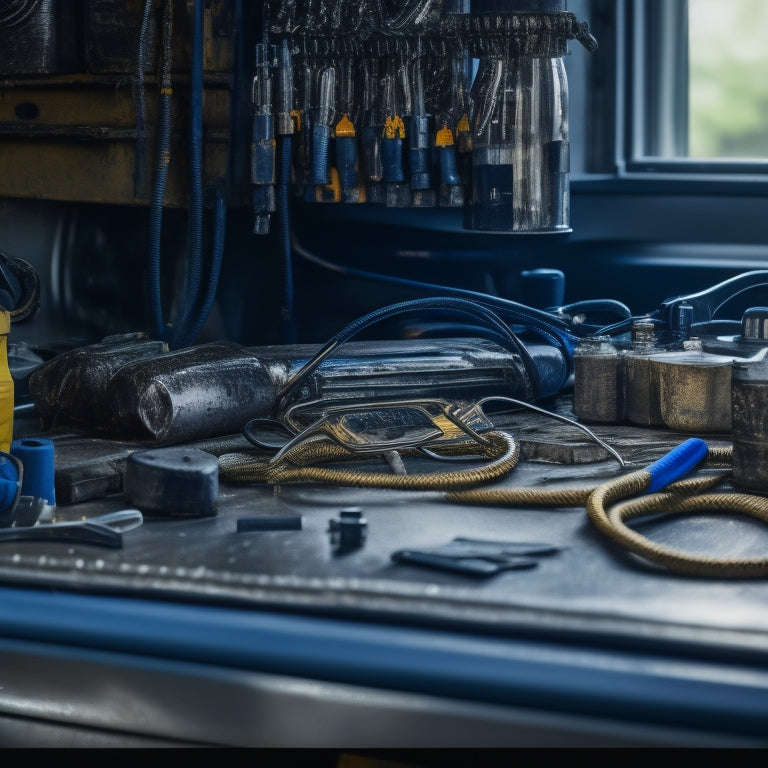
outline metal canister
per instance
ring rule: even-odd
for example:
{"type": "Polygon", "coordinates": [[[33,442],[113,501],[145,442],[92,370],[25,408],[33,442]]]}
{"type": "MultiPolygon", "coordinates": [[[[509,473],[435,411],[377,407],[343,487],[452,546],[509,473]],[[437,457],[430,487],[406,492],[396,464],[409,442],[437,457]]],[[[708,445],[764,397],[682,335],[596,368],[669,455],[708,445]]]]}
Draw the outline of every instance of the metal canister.
{"type": "Polygon", "coordinates": [[[724,356],[692,351],[671,351],[650,358],[651,374],[658,387],[660,412],[665,426],[674,430],[694,433],[727,432],[731,430],[731,371],[733,358],[724,356]]]}
{"type": "Polygon", "coordinates": [[[732,365],[731,378],[731,401],[733,457],[733,481],[735,485],[754,491],[768,492],[768,360],[760,359],[736,362],[732,365]]]}
{"type": "Polygon", "coordinates": [[[615,424],[622,422],[625,417],[625,397],[622,353],[613,345],[608,336],[595,336],[583,340],[576,349],[574,356],[574,413],[581,421],[594,423],[615,424]]]}
{"type": "Polygon", "coordinates": [[[651,363],[651,355],[663,351],[656,342],[655,329],[652,321],[642,319],[635,322],[632,329],[632,347],[625,355],[626,399],[626,410],[627,420],[633,424],[648,427],[664,427],[660,406],[658,381],[653,374],[651,363]]]}

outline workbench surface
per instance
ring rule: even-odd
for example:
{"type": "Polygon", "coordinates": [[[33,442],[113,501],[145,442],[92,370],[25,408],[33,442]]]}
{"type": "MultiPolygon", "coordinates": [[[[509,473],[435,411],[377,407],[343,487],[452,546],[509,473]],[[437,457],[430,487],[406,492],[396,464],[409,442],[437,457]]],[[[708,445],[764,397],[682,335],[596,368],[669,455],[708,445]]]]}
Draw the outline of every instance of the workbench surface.
{"type": "MultiPolygon", "coordinates": [[[[584,508],[508,508],[452,504],[442,493],[348,488],[310,484],[278,486],[221,484],[214,516],[188,518],[145,514],[142,527],[124,534],[120,549],[58,543],[3,543],[0,547],[0,575],[4,582],[89,592],[152,596],[157,598],[278,608],[282,610],[459,626],[475,630],[580,632],[656,640],[713,643],[747,649],[768,648],[768,614],[765,580],[703,578],[671,573],[629,554],[593,527],[584,508]],[[497,542],[537,542],[558,548],[554,554],[536,557],[536,566],[481,578],[392,561],[395,551],[438,548],[460,537],[497,542]],[[359,508],[365,520],[365,536],[359,547],[342,552],[333,545],[330,529],[342,509],[359,508]],[[238,518],[270,516],[300,516],[301,530],[237,532],[238,518]]],[[[521,462],[497,487],[560,487],[596,485],[651,463],[690,436],[630,426],[591,426],[592,430],[620,452],[627,464],[624,468],[577,429],[534,413],[518,411],[506,427],[523,445],[521,462]],[[559,456],[570,463],[526,459],[533,454],[559,456]]],[[[657,542],[681,549],[722,557],[759,556],[768,550],[768,530],[750,518],[720,514],[644,522],[642,530],[657,542]]],[[[120,492],[101,499],[58,507],[59,519],[77,519],[131,506],[120,492]]],[[[57,468],[81,454],[78,439],[57,442],[57,468]]],[[[728,435],[701,436],[711,446],[729,445],[728,435]]],[[[110,442],[85,440],[90,451],[103,445],[109,454],[110,442]]],[[[410,464],[410,469],[430,471],[435,463],[423,459],[423,466],[410,464]]],[[[569,402],[566,398],[557,410],[567,415],[569,402]]]]}
{"type": "MultiPolygon", "coordinates": [[[[215,515],[190,519],[145,514],[142,526],[123,534],[122,548],[11,541],[0,545],[0,584],[7,610],[0,635],[24,635],[88,645],[107,641],[122,652],[133,646],[161,656],[216,659],[296,674],[508,704],[561,709],[612,719],[616,714],[700,729],[695,739],[711,739],[720,728],[736,734],[736,741],[762,742],[768,722],[768,587],[763,579],[706,578],[672,573],[636,558],[596,530],[583,508],[509,508],[456,504],[440,493],[346,488],[313,484],[275,486],[221,484],[215,515]],[[394,552],[438,548],[462,537],[497,542],[531,542],[553,546],[555,552],[534,556],[532,567],[479,577],[393,561],[394,552]],[[329,528],[347,508],[359,508],[366,522],[366,535],[358,548],[336,550],[329,528]],[[300,516],[300,529],[238,532],[238,519],[269,516],[300,516]],[[173,620],[172,640],[156,633],[173,620]],[[310,622],[290,628],[279,621],[310,622]],[[109,637],[108,623],[122,618],[109,637]],[[556,648],[567,655],[549,658],[556,648]]],[[[576,429],[535,413],[515,412],[504,427],[523,445],[523,459],[497,487],[560,487],[597,485],[655,461],[690,436],[630,426],[592,426],[592,430],[623,456],[625,468],[576,429]]],[[[669,546],[720,557],[759,556],[768,550],[768,531],[752,519],[721,513],[643,521],[641,531],[669,546]]],[[[90,517],[131,506],[119,491],[103,498],[58,507],[60,519],[90,517]]],[[[403,740],[418,745],[437,739],[440,744],[475,743],[482,735],[420,734],[415,720],[403,740]]],[[[57,443],[57,471],[83,455],[83,446],[72,436],[57,443]]],[[[249,722],[231,738],[234,744],[257,738],[281,740],[249,722]]],[[[125,445],[83,438],[92,452],[98,444],[119,456],[125,445]]],[[[537,741],[523,729],[490,738],[537,741]]],[[[729,446],[728,435],[700,436],[711,446],[729,446]]],[[[216,725],[223,731],[234,728],[231,710],[216,725]]],[[[360,743],[380,746],[381,728],[360,743]]],[[[556,407],[561,414],[571,413],[567,396],[556,407]]],[[[323,743],[315,728],[305,739],[323,743]]],[[[343,718],[357,717],[347,705],[343,718]]],[[[571,729],[566,743],[579,742],[571,729]]]]}

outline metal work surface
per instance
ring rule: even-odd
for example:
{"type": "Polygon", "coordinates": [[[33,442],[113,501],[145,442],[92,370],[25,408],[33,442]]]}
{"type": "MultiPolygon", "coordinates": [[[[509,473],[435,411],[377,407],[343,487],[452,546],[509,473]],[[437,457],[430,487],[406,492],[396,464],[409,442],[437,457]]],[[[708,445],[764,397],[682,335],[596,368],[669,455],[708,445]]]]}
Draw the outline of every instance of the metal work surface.
{"type": "MultiPolygon", "coordinates": [[[[122,533],[122,546],[114,548],[57,542],[1,542],[0,566],[4,611],[0,626],[3,685],[0,713],[50,724],[43,735],[52,744],[124,743],[126,737],[240,746],[764,746],[768,681],[768,622],[764,581],[677,576],[633,557],[594,528],[584,508],[504,508],[453,504],[440,493],[345,488],[310,484],[276,487],[220,484],[215,514],[188,518],[145,514],[142,526],[122,533]],[[524,567],[482,578],[393,561],[396,552],[439,548],[461,537],[490,542],[536,544],[524,567]],[[366,526],[357,546],[338,550],[343,515],[366,526]],[[260,522],[276,521],[287,530],[252,530],[260,522]]],[[[509,416],[508,430],[521,442],[523,459],[499,487],[546,488],[600,484],[655,461],[687,436],[667,431],[618,426],[592,429],[627,462],[624,468],[580,431],[539,414],[518,412],[509,416]]],[[[765,552],[768,533],[749,520],[719,514],[645,523],[642,531],[671,546],[722,556],[765,552]]],[[[97,500],[58,507],[58,518],[93,517],[131,506],[122,492],[97,500]]],[[[79,455],[84,466],[90,462],[78,440],[60,440],[56,465],[63,470],[79,455]]],[[[114,443],[112,468],[119,476],[128,446],[114,443]]],[[[86,441],[98,465],[110,444],[86,441]]],[[[13,744],[32,739],[8,721],[13,744]]],[[[711,446],[728,445],[722,435],[706,439],[711,446]]],[[[571,401],[564,397],[557,410],[567,414],[571,401]]]]}
{"type": "MultiPolygon", "coordinates": [[[[318,614],[403,621],[411,625],[435,624],[492,632],[572,633],[645,645],[684,643],[764,655],[768,618],[763,580],[701,578],[673,574],[635,558],[595,529],[583,508],[515,508],[471,506],[449,502],[442,493],[345,488],[312,484],[273,486],[220,484],[215,515],[189,518],[145,514],[143,526],[123,534],[123,547],[114,549],[79,544],[18,542],[0,543],[0,575],[4,583],[199,602],[273,608],[318,614]],[[394,561],[392,555],[402,550],[424,550],[446,545],[459,537],[496,542],[533,542],[553,546],[557,551],[535,557],[531,568],[505,571],[483,578],[394,561]],[[332,527],[338,526],[340,511],[355,507],[364,518],[366,533],[359,546],[341,550],[334,545],[332,527]],[[293,530],[237,530],[240,518],[293,517],[293,530]]],[[[512,415],[508,429],[521,441],[523,459],[498,487],[558,487],[596,485],[653,462],[687,437],[670,431],[623,427],[594,428],[627,462],[625,469],[577,430],[533,413],[512,415]],[[532,460],[526,456],[548,454],[573,463],[532,460]]],[[[724,557],[762,554],[768,546],[768,532],[748,518],[712,514],[643,523],[643,531],[667,546],[724,557]]],[[[74,519],[130,507],[120,492],[100,500],[59,507],[58,516],[74,519]]],[[[66,462],[67,442],[58,448],[57,464],[66,462]]],[[[707,444],[728,445],[723,435],[713,435],[707,444]]]]}

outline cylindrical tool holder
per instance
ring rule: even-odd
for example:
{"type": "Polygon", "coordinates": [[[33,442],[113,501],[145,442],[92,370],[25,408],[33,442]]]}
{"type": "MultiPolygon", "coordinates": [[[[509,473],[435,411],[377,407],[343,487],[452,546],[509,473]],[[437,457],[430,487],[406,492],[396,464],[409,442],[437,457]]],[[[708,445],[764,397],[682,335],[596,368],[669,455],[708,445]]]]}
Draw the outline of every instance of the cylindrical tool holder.
{"type": "Polygon", "coordinates": [[[21,461],[23,468],[23,476],[21,494],[25,496],[31,496],[45,500],[49,506],[56,506],[54,444],[52,440],[41,438],[22,438],[14,440],[11,444],[10,453],[21,461]]]}

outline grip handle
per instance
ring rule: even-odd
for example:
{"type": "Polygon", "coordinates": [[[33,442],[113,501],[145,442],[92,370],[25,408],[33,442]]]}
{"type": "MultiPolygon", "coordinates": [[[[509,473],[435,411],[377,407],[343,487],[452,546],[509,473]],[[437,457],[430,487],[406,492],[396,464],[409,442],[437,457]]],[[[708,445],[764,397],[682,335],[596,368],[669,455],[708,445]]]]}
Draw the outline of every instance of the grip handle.
{"type": "Polygon", "coordinates": [[[646,468],[652,479],[646,493],[653,493],[686,476],[706,458],[708,451],[706,443],[698,438],[690,438],[646,468]]]}

